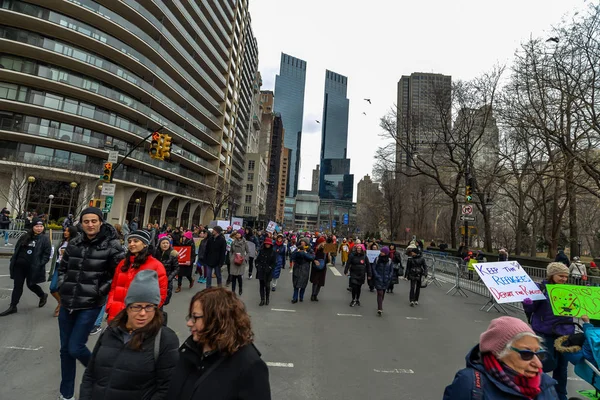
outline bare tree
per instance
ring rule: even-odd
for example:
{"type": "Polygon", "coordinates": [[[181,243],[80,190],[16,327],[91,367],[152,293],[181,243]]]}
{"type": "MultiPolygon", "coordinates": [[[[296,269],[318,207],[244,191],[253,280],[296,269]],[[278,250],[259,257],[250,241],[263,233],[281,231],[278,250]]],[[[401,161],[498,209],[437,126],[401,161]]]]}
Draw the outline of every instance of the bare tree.
{"type": "Polygon", "coordinates": [[[229,185],[223,180],[219,178],[215,190],[211,190],[199,191],[196,197],[206,202],[212,212],[215,219],[217,219],[221,217],[222,210],[230,205],[239,195],[239,190],[235,189],[229,185]]]}

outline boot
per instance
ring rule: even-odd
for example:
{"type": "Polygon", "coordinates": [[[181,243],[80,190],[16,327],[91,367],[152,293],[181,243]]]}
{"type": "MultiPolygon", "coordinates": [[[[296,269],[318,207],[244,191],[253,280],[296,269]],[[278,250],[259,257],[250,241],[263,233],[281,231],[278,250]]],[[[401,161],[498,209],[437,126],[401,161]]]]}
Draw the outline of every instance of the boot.
{"type": "Polygon", "coordinates": [[[267,292],[267,294],[265,304],[266,305],[268,306],[269,304],[269,296],[267,292]]]}
{"type": "Polygon", "coordinates": [[[54,317],[58,317],[60,310],[60,296],[58,292],[51,293],[51,295],[56,299],[58,304],[55,309],[54,313],[54,317]]]}
{"type": "Polygon", "coordinates": [[[0,312],[0,317],[6,316],[12,314],[17,313],[17,307],[12,305],[10,305],[8,309],[5,311],[1,313],[0,312]]]}
{"type": "Polygon", "coordinates": [[[47,292],[46,294],[45,292],[42,297],[40,299],[38,306],[40,308],[44,307],[47,302],[48,296],[47,292]]]}
{"type": "Polygon", "coordinates": [[[175,291],[177,293],[181,292],[181,286],[178,286],[175,291]]]}
{"type": "Polygon", "coordinates": [[[264,306],[265,304],[265,300],[263,299],[262,298],[259,304],[259,306],[264,306]]]}

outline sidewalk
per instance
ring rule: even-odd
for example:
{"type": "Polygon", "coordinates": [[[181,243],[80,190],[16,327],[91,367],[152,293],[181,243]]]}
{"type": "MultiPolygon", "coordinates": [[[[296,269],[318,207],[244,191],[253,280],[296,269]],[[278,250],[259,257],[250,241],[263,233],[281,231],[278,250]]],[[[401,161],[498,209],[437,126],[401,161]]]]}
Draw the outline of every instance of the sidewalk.
{"type": "Polygon", "coordinates": [[[0,258],[11,257],[14,251],[14,243],[13,246],[5,246],[2,244],[0,244],[0,258]]]}

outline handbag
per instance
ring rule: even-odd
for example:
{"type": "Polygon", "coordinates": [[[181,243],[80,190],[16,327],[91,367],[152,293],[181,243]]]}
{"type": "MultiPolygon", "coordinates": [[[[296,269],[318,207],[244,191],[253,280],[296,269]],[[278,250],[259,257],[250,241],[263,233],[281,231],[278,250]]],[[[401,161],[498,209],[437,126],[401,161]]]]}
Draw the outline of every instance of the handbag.
{"type": "Polygon", "coordinates": [[[234,258],[234,264],[239,266],[243,264],[244,262],[244,257],[240,254],[242,253],[235,253],[234,258]]]}
{"type": "Polygon", "coordinates": [[[325,267],[325,260],[323,259],[319,259],[321,260],[314,260],[313,264],[315,268],[319,270],[323,270],[325,267]]]}
{"type": "Polygon", "coordinates": [[[420,279],[420,287],[423,288],[427,288],[427,287],[430,282],[430,281],[426,276],[422,275],[420,279]]]}

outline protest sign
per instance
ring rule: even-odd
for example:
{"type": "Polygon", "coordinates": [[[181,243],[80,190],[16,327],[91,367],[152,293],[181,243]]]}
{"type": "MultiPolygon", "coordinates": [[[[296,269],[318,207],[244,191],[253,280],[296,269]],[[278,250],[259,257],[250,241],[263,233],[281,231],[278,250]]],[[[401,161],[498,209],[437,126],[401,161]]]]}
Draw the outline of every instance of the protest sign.
{"type": "Polygon", "coordinates": [[[231,249],[231,244],[233,243],[233,239],[230,238],[230,234],[224,234],[224,236],[226,240],[226,251],[230,251],[231,249]]]}
{"type": "Polygon", "coordinates": [[[366,253],[368,259],[370,263],[373,263],[375,259],[379,256],[380,252],[380,250],[367,250],[366,253]]]}
{"type": "Polygon", "coordinates": [[[191,247],[189,246],[174,246],[173,249],[178,252],[178,257],[179,265],[182,265],[187,266],[191,265],[191,247]]]}
{"type": "Polygon", "coordinates": [[[551,305],[552,305],[553,313],[558,316],[580,317],[586,315],[592,319],[600,319],[600,287],[583,286],[559,284],[548,284],[546,286],[551,305]]]}
{"type": "Polygon", "coordinates": [[[545,299],[545,297],[535,283],[522,268],[518,262],[514,261],[507,261],[505,262],[479,263],[474,265],[475,270],[489,290],[497,303],[509,303],[520,302],[527,298],[534,300],[540,300],[545,299]]]}
{"type": "Polygon", "coordinates": [[[232,217],[231,221],[231,225],[233,229],[234,230],[238,230],[242,228],[243,226],[243,219],[241,218],[236,217],[232,217]]]}
{"type": "Polygon", "coordinates": [[[220,226],[223,230],[227,230],[227,229],[230,225],[230,221],[224,220],[220,220],[216,221],[218,226],[220,226]]]}
{"type": "Polygon", "coordinates": [[[335,253],[337,252],[337,248],[335,243],[326,243],[324,247],[324,251],[327,253],[335,253]]]}
{"type": "Polygon", "coordinates": [[[267,232],[274,233],[277,225],[276,222],[272,221],[270,221],[266,229],[267,232]]]}

